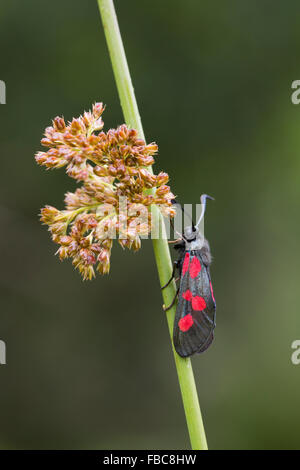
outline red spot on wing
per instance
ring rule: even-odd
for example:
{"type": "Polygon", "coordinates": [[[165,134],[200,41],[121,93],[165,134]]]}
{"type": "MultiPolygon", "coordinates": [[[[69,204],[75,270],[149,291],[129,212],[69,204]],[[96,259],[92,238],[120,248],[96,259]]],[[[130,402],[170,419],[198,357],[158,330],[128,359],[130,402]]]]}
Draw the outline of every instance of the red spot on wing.
{"type": "Polygon", "coordinates": [[[182,293],[182,296],[185,300],[190,301],[192,300],[192,294],[190,290],[189,289],[187,290],[186,291],[182,293]]]}
{"type": "Polygon", "coordinates": [[[182,276],[184,276],[184,275],[188,269],[189,265],[190,254],[188,253],[186,253],[183,264],[182,269],[182,276]]]}
{"type": "Polygon", "coordinates": [[[192,298],[192,306],[193,310],[200,311],[206,308],[206,303],[203,297],[199,296],[196,296],[192,298]]]}
{"type": "Polygon", "coordinates": [[[199,273],[201,270],[201,264],[199,260],[195,255],[192,259],[190,266],[190,270],[189,271],[191,278],[196,278],[199,273]]]}
{"type": "Polygon", "coordinates": [[[185,332],[189,330],[193,324],[194,322],[191,314],[189,314],[179,320],[178,324],[181,331],[185,332]]]}
{"type": "Polygon", "coordinates": [[[214,292],[213,294],[213,289],[211,281],[210,282],[210,288],[212,296],[214,303],[216,303],[215,301],[214,292]]]}

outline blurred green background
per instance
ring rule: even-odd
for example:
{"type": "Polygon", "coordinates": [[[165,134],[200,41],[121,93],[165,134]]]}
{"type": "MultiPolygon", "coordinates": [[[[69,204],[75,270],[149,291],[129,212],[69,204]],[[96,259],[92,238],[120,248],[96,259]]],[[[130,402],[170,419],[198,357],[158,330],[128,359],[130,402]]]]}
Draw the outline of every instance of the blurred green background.
{"type": "MultiPolygon", "coordinates": [[[[155,169],[169,172],[173,191],[183,203],[198,203],[201,192],[213,195],[216,200],[208,206],[205,229],[214,257],[212,272],[218,307],[215,343],[205,354],[192,359],[209,445],[212,449],[300,448],[299,423],[300,366],[291,364],[291,341],[300,338],[299,254],[300,132],[300,106],[291,105],[291,82],[300,78],[300,1],[249,0],[245,1],[120,0],[115,2],[147,141],[157,140],[160,150],[155,169]]],[[[48,172],[36,165],[33,157],[45,128],[56,114],[71,120],[97,101],[106,102],[105,129],[124,122],[99,16],[96,0],[2,1],[0,22],[1,78],[7,85],[7,104],[0,106],[1,132],[1,259],[0,282],[1,294],[0,337],[7,345],[7,366],[0,366],[0,448],[188,449],[189,442],[162,302],[151,242],[146,240],[138,254],[113,248],[111,275],[84,283],[69,261],[62,263],[54,256],[56,247],[38,220],[39,208],[47,203],[62,208],[64,192],[75,189],[75,183],[61,171],[48,172]]]]}

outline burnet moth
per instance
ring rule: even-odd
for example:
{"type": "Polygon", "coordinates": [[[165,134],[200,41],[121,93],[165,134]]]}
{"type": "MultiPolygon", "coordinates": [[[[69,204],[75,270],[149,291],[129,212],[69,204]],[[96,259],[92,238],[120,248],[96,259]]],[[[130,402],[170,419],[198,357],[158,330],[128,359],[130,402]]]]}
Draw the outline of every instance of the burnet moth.
{"type": "Polygon", "coordinates": [[[177,261],[175,261],[172,276],[168,282],[162,289],[168,286],[175,275],[177,269],[179,273],[180,284],[172,303],[165,310],[170,309],[174,304],[178,296],[178,302],[175,317],[173,332],[173,338],[174,346],[178,354],[182,357],[188,357],[196,353],[202,353],[209,347],[213,340],[214,336],[214,329],[216,325],[216,304],[214,296],[210,274],[211,255],[208,241],[204,237],[200,232],[199,227],[200,223],[204,216],[206,205],[206,199],[214,199],[206,194],[201,196],[202,211],[196,226],[192,221],[192,225],[185,228],[181,239],[175,243],[174,247],[178,252],[179,256],[177,261]]]}

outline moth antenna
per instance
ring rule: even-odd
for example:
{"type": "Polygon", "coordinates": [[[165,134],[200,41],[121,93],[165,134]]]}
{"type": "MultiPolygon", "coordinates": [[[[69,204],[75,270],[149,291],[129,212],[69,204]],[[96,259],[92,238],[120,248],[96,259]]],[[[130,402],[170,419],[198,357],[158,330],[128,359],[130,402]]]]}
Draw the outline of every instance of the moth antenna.
{"type": "MultiPolygon", "coordinates": [[[[192,226],[192,231],[194,232],[196,231],[196,227],[191,216],[186,212],[185,212],[183,207],[181,203],[180,202],[175,200],[176,199],[173,199],[171,200],[172,204],[179,204],[180,207],[183,214],[183,215],[187,215],[191,222],[192,226]]],[[[178,232],[177,233],[178,235],[178,232]]]]}
{"type": "Polygon", "coordinates": [[[202,211],[198,221],[196,225],[196,229],[197,229],[204,216],[206,208],[206,201],[207,199],[214,200],[214,198],[206,194],[202,194],[204,195],[201,195],[200,200],[202,208],[202,211]]]}
{"type": "Polygon", "coordinates": [[[184,240],[187,241],[184,235],[180,233],[176,230],[175,230],[173,221],[174,220],[170,219],[170,222],[173,229],[175,233],[179,236],[180,240],[184,240]]]}

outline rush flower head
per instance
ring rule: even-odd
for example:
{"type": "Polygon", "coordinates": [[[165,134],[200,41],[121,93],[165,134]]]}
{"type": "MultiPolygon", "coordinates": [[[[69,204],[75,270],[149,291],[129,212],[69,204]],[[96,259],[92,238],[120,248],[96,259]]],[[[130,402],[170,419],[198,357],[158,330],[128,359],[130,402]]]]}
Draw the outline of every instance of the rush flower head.
{"type": "Polygon", "coordinates": [[[154,162],[154,157],[158,149],[156,143],[147,144],[139,138],[135,129],[130,129],[124,124],[115,129],[111,129],[104,133],[103,128],[104,124],[102,118],[104,107],[102,103],[96,103],[90,111],[66,124],[62,117],[55,117],[51,127],[46,128],[41,144],[49,149],[44,152],[38,152],[35,157],[37,163],[49,169],[65,167],[67,174],[82,185],[73,193],[69,192],[65,194],[65,210],[60,211],[52,206],[45,206],[41,211],[41,221],[49,226],[53,241],[59,245],[57,253],[61,259],[72,258],[73,264],[80,272],[84,279],[93,279],[96,270],[102,274],[108,273],[110,268],[110,259],[113,239],[117,238],[122,247],[137,250],[141,247],[141,236],[147,236],[152,229],[150,205],[157,205],[165,216],[172,217],[176,214],[172,201],[174,196],[167,185],[169,178],[167,173],[161,172],[156,176],[149,168],[154,162]]]}

